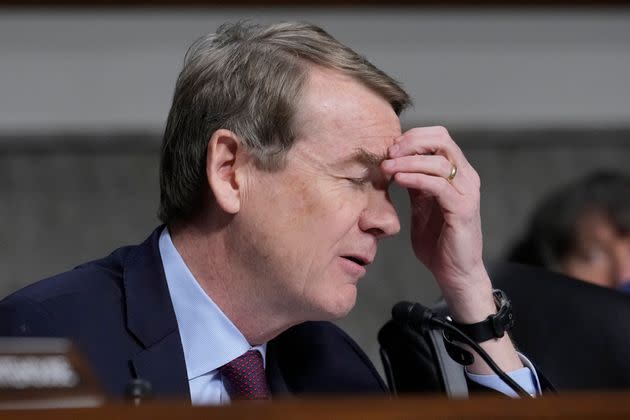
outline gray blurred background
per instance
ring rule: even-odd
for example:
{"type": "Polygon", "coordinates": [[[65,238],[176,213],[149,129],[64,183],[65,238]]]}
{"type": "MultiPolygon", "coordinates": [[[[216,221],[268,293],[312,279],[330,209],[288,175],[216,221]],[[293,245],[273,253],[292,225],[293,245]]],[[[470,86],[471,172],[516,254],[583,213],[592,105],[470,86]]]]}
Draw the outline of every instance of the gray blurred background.
{"type": "MultiPolygon", "coordinates": [[[[106,255],[118,246],[143,241],[157,224],[159,142],[175,82],[186,48],[197,36],[213,31],[221,22],[249,18],[257,21],[306,20],[320,25],[403,83],[415,100],[415,108],[403,115],[404,127],[439,124],[447,127],[481,175],[485,255],[488,262],[500,257],[520,231],[539,197],[552,188],[599,167],[626,169],[630,153],[630,13],[626,9],[568,8],[385,8],[240,8],[166,9],[0,9],[0,297],[41,278],[68,269],[84,261],[106,255]]],[[[387,319],[391,305],[402,299],[431,303],[439,294],[430,275],[415,261],[404,233],[383,243],[375,264],[361,283],[358,305],[348,318],[339,322],[379,365],[376,332],[387,319]]],[[[404,228],[409,226],[406,192],[393,190],[404,228]]]]}

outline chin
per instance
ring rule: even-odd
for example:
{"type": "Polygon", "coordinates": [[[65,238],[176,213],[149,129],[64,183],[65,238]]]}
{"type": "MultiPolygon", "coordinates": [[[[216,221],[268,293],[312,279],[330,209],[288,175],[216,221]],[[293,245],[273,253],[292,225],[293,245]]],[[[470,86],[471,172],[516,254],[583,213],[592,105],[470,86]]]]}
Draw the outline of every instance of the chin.
{"type": "Polygon", "coordinates": [[[346,285],[343,290],[339,290],[338,293],[327,302],[328,304],[323,306],[323,311],[326,315],[325,320],[337,320],[346,317],[356,304],[357,292],[356,286],[352,285],[346,285]]]}

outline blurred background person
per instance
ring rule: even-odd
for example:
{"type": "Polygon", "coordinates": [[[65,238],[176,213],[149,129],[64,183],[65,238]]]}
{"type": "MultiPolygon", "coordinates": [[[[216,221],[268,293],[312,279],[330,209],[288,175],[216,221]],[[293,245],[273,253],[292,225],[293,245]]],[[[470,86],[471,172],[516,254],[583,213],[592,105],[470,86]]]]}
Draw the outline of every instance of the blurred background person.
{"type": "Polygon", "coordinates": [[[522,237],[513,247],[508,256],[509,261],[543,267],[588,282],[604,287],[619,289],[630,292],[630,176],[618,172],[599,170],[555,190],[544,198],[536,208],[522,237]]]}

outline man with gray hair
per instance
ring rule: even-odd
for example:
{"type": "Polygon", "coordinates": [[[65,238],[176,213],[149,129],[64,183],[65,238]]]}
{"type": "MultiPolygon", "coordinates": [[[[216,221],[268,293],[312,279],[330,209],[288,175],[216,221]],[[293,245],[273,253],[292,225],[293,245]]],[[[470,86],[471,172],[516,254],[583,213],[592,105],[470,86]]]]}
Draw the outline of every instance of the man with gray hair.
{"type": "MultiPolygon", "coordinates": [[[[399,221],[387,191],[392,182],[408,189],[413,215],[411,235],[414,254],[434,275],[455,321],[462,325],[480,323],[497,312],[491,284],[483,264],[479,206],[479,177],[443,127],[414,128],[402,134],[398,116],[411,102],[398,83],[318,27],[297,22],[263,26],[238,23],[223,26],[192,44],[178,79],[162,145],[159,216],[164,223],[141,245],[122,248],[105,258],[31,285],[0,302],[0,335],[50,335],[70,337],[78,343],[113,396],[122,396],[127,383],[134,378],[148,379],[157,395],[189,397],[194,404],[223,403],[236,398],[268,398],[271,394],[372,393],[387,390],[368,358],[349,337],[328,321],[345,316],[355,304],[358,282],[375,257],[379,240],[399,232],[399,221]]],[[[540,392],[536,376],[529,362],[517,353],[508,335],[482,340],[481,346],[530,393],[540,392]]],[[[468,377],[479,384],[507,392],[483,361],[476,360],[468,369],[468,377]]]]}

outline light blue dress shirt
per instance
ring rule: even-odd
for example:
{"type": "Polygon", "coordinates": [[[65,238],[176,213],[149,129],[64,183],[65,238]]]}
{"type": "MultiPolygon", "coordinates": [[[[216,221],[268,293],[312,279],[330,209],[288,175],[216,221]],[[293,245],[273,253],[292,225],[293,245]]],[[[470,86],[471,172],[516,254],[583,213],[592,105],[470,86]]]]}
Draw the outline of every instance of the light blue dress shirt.
{"type": "MultiPolygon", "coordinates": [[[[199,285],[173,244],[167,228],[164,228],[159,239],[159,249],[167,282],[177,321],[183,348],[191,399],[193,405],[216,404],[225,404],[231,401],[224,386],[218,368],[243,354],[253,348],[259,350],[266,362],[266,344],[252,348],[241,333],[199,285]]],[[[525,367],[507,374],[530,394],[535,395],[540,393],[540,385],[533,366],[524,356],[519,354],[525,367]]],[[[497,375],[479,375],[466,372],[470,379],[486,387],[491,388],[510,396],[516,395],[497,375]]]]}
{"type": "Polygon", "coordinates": [[[169,290],[175,313],[183,347],[191,400],[194,405],[228,403],[230,399],[217,369],[253,348],[261,352],[264,363],[266,359],[266,344],[256,347],[252,347],[241,333],[199,285],[173,244],[167,227],[160,234],[159,249],[169,290]]]}

